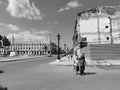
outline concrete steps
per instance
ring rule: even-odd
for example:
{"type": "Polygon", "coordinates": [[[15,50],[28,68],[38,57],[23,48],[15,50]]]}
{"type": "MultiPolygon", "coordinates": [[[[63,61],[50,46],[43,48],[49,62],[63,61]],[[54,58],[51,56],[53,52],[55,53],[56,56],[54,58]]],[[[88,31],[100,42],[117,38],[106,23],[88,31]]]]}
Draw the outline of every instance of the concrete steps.
{"type": "Polygon", "coordinates": [[[92,60],[113,60],[118,59],[116,60],[120,59],[120,45],[118,44],[111,44],[113,45],[109,44],[92,44],[82,49],[81,51],[84,52],[86,57],[92,60]]]}

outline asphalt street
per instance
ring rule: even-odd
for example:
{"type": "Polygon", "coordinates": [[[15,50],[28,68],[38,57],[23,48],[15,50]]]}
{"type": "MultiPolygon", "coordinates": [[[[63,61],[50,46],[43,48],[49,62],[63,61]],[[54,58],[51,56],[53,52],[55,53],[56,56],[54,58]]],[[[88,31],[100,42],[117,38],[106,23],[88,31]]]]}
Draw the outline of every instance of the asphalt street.
{"type": "Polygon", "coordinates": [[[1,72],[0,75],[0,84],[8,87],[8,90],[120,90],[120,69],[110,70],[99,69],[95,67],[87,67],[85,71],[85,75],[83,76],[77,75],[77,76],[73,73],[73,69],[72,66],[63,66],[51,65],[48,63],[56,59],[56,57],[42,57],[44,58],[40,58],[25,60],[21,61],[9,62],[5,62],[0,64],[0,70],[4,72],[1,72]]]}
{"type": "Polygon", "coordinates": [[[18,71],[19,70],[20,71],[24,71],[22,70],[27,69],[39,66],[42,64],[51,62],[57,58],[54,56],[53,57],[49,58],[51,57],[45,57],[35,58],[25,59],[17,61],[5,62],[0,62],[0,67],[1,73],[3,70],[4,73],[2,74],[7,73],[14,73],[14,72],[17,73],[18,71]],[[17,71],[17,72],[16,72],[14,71],[17,71]]]}

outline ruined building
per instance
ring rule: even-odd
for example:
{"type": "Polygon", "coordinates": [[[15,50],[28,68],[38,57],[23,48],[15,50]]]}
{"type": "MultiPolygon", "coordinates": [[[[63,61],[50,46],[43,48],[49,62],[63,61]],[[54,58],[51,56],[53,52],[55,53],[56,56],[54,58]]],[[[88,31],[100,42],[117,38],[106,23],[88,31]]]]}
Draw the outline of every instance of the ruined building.
{"type": "Polygon", "coordinates": [[[86,57],[92,60],[98,60],[102,59],[106,60],[111,59],[120,59],[120,5],[116,5],[112,6],[102,6],[95,8],[90,9],[82,11],[77,14],[77,18],[76,19],[74,32],[73,39],[73,45],[74,51],[77,46],[78,48],[78,44],[82,45],[81,46],[81,52],[84,52],[86,57]]]}
{"type": "Polygon", "coordinates": [[[79,13],[78,13],[76,21],[74,33],[73,38],[73,44],[74,46],[81,41],[84,40],[90,44],[92,43],[97,44],[105,44],[116,43],[120,43],[119,36],[120,38],[120,5],[116,5],[114,6],[103,6],[96,8],[89,9],[81,12],[79,13]]]}

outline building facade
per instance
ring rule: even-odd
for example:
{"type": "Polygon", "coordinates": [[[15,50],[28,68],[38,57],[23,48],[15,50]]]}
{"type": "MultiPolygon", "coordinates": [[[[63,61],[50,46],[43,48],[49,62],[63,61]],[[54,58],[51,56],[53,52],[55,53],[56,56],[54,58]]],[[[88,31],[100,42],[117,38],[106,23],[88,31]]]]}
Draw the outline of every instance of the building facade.
{"type": "Polygon", "coordinates": [[[49,44],[43,43],[14,43],[16,44],[11,44],[9,51],[11,52],[14,51],[18,53],[20,55],[26,54],[29,55],[44,55],[48,54],[49,48],[48,49],[49,44]]]}
{"type": "Polygon", "coordinates": [[[80,41],[85,41],[89,43],[87,44],[105,44],[120,43],[120,5],[115,5],[113,6],[103,6],[96,8],[89,9],[81,12],[79,13],[78,13],[75,25],[75,28],[73,38],[73,46],[77,45],[75,44],[82,42],[80,41]]]}

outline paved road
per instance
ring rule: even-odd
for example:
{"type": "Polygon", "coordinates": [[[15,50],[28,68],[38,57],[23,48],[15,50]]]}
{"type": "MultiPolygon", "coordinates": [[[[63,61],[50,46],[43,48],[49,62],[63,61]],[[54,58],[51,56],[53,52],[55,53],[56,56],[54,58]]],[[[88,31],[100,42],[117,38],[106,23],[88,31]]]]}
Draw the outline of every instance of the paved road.
{"type": "Polygon", "coordinates": [[[54,56],[53,57],[49,58],[51,57],[41,57],[37,58],[39,57],[35,58],[27,59],[25,61],[25,59],[17,61],[7,62],[0,62],[0,70],[6,73],[16,73],[19,71],[23,71],[24,69],[28,69],[36,67],[41,65],[42,64],[51,62],[57,58],[54,56]],[[15,72],[16,70],[17,72],[15,72]]]}
{"type": "Polygon", "coordinates": [[[120,71],[119,69],[113,70],[104,70],[100,69],[92,68],[87,67],[85,73],[86,71],[86,75],[82,76],[79,75],[77,76],[73,73],[72,68],[71,66],[63,66],[49,65],[48,62],[55,60],[55,57],[50,58],[34,59],[23,61],[19,61],[7,63],[1,64],[0,69],[5,71],[4,72],[0,74],[0,83],[8,87],[8,90],[120,90],[120,71]]]}

